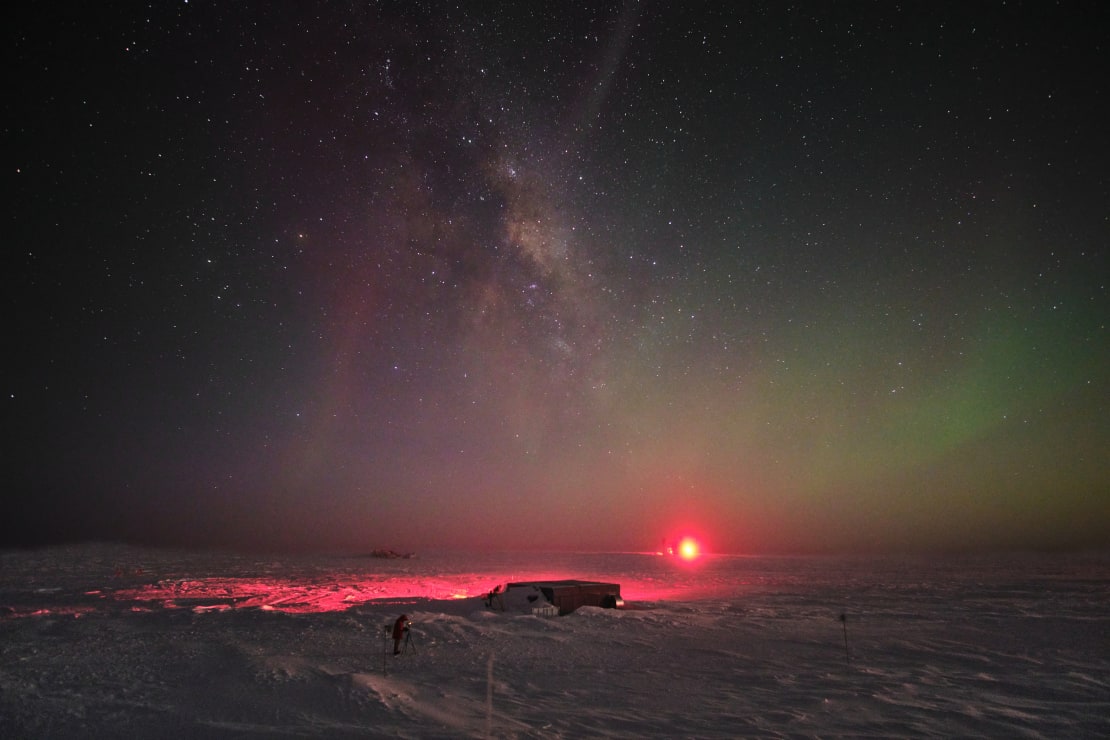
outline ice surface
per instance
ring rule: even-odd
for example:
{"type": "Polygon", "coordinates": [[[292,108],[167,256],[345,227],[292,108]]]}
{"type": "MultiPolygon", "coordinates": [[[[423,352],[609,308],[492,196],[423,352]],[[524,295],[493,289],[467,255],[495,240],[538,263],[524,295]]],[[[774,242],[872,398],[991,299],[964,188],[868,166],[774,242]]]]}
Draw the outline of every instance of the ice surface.
{"type": "Polygon", "coordinates": [[[344,557],[293,559],[86,546],[0,554],[0,737],[633,737],[955,737],[1110,737],[1110,557],[1104,554],[923,559],[705,557],[691,565],[651,554],[423,554],[408,560],[344,557]],[[627,610],[584,609],[556,619],[484,609],[482,596],[498,583],[556,577],[620,582],[627,610]],[[403,611],[413,620],[413,644],[396,659],[384,628],[403,611]]]}

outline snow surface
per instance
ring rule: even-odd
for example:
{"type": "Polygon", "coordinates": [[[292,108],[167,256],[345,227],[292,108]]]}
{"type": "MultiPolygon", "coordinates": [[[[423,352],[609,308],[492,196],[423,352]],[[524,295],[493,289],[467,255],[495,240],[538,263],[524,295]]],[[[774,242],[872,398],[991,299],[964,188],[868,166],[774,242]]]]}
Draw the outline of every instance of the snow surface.
{"type": "Polygon", "coordinates": [[[1110,737],[1110,554],[1030,555],[934,559],[704,557],[691,564],[652,554],[421,554],[410,560],[346,557],[301,559],[158,551],[101,545],[0,553],[0,738],[137,737],[749,737],[1110,737]],[[554,577],[620,582],[627,609],[586,608],[567,616],[550,618],[485,608],[482,596],[497,584],[554,577]],[[412,645],[395,659],[384,629],[403,611],[413,620],[412,645]]]}

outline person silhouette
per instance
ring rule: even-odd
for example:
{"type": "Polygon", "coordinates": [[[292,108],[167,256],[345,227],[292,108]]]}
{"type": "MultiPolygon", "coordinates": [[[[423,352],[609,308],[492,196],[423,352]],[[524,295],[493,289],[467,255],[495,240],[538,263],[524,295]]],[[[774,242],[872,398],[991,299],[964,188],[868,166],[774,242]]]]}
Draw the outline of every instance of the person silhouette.
{"type": "Polygon", "coordinates": [[[394,644],[394,649],[393,654],[398,655],[401,653],[400,646],[401,641],[405,636],[409,628],[409,624],[407,615],[403,614],[394,622],[392,633],[394,644]]]}

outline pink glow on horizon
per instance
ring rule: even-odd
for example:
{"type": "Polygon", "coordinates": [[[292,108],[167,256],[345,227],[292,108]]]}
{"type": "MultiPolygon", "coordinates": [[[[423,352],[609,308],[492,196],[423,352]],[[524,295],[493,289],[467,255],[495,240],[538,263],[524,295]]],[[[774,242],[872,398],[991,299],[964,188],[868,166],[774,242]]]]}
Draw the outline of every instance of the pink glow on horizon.
{"type": "Polygon", "coordinates": [[[691,537],[685,537],[679,542],[677,553],[681,558],[688,561],[693,560],[699,557],[701,553],[700,546],[697,540],[691,537]]]}

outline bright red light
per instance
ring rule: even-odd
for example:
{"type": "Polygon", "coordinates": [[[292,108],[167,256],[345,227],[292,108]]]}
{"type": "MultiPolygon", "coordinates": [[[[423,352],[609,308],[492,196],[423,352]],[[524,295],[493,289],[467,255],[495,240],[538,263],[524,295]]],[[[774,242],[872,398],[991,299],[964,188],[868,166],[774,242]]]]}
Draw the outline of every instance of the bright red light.
{"type": "Polygon", "coordinates": [[[700,555],[700,547],[698,542],[692,537],[685,537],[680,542],[678,546],[678,553],[684,560],[692,560],[696,558],[700,555]]]}

